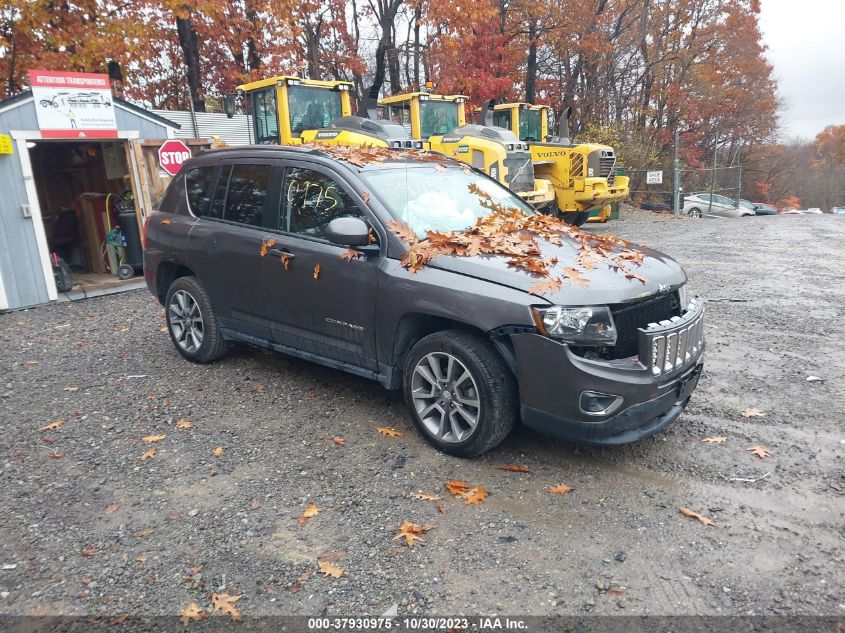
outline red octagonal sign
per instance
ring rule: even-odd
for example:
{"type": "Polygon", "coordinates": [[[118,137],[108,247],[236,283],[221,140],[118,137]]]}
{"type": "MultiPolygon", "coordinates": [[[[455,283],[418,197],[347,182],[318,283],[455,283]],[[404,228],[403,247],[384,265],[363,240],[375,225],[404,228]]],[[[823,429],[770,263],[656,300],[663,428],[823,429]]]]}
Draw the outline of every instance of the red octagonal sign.
{"type": "Polygon", "coordinates": [[[181,168],[183,163],[189,159],[192,155],[190,150],[182,141],[176,140],[168,140],[158,149],[159,163],[162,169],[172,176],[175,176],[181,168]]]}

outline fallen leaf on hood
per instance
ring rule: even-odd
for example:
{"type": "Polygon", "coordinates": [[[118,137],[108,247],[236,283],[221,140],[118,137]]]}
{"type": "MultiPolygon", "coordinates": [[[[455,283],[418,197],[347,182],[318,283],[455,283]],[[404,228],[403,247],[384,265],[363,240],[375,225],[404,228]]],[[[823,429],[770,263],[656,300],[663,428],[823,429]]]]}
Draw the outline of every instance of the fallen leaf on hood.
{"type": "Polygon", "coordinates": [[[320,509],[318,505],[312,502],[302,513],[298,518],[297,522],[299,526],[303,526],[307,523],[309,519],[313,517],[319,513],[320,509]]]}
{"type": "Polygon", "coordinates": [[[481,502],[484,502],[489,493],[481,486],[476,486],[465,493],[463,497],[467,505],[477,505],[481,502]]]}
{"type": "Polygon", "coordinates": [[[119,509],[122,505],[115,503],[108,505],[105,510],[105,514],[110,514],[114,512],[119,509]]]}
{"type": "Polygon", "coordinates": [[[684,507],[679,507],[678,509],[680,513],[686,517],[693,518],[697,519],[700,522],[705,525],[712,526],[718,525],[710,519],[688,508],[684,507]]]}
{"type": "Polygon", "coordinates": [[[380,434],[384,436],[393,437],[401,437],[402,433],[391,427],[379,427],[375,430],[380,434]]]}
{"type": "Polygon", "coordinates": [[[177,420],[175,424],[176,428],[184,429],[188,429],[193,428],[193,424],[190,420],[184,419],[177,420]]]}
{"type": "Polygon", "coordinates": [[[498,469],[500,470],[514,472],[522,473],[526,473],[530,472],[527,466],[523,465],[507,465],[503,466],[499,466],[498,469]]]}
{"type": "Polygon", "coordinates": [[[157,454],[157,449],[155,448],[151,448],[145,452],[138,458],[140,461],[144,461],[151,458],[155,457],[157,454]]]}
{"type": "Polygon", "coordinates": [[[63,390],[63,391],[72,393],[77,391],[80,389],[77,387],[65,387],[63,390]]]}
{"type": "Polygon", "coordinates": [[[423,534],[435,527],[434,524],[424,526],[405,520],[404,519],[392,541],[404,538],[409,549],[413,549],[414,543],[417,542],[422,542],[425,540],[418,534],[423,534]]]}
{"type": "MultiPolygon", "coordinates": [[[[574,268],[570,267],[566,267],[564,270],[564,275],[571,281],[577,285],[581,287],[586,287],[589,285],[589,281],[584,276],[582,272],[574,268]]],[[[640,278],[644,283],[646,283],[644,279],[640,278]]],[[[634,277],[638,277],[635,274],[634,277]]]]}
{"type": "Polygon", "coordinates": [[[417,243],[419,239],[414,231],[407,222],[400,220],[391,220],[386,222],[387,227],[397,235],[401,240],[407,244],[412,245],[417,243]]]}
{"type": "Polygon", "coordinates": [[[363,253],[362,253],[351,248],[347,248],[340,256],[343,260],[348,262],[363,257],[363,253]]]}
{"type": "Polygon", "coordinates": [[[224,452],[224,448],[221,446],[217,446],[213,451],[214,456],[220,457],[218,456],[222,456],[224,452]]]}
{"type": "Polygon", "coordinates": [[[56,430],[64,425],[64,420],[57,420],[40,429],[42,431],[56,430]]]}
{"type": "Polygon", "coordinates": [[[262,242],[260,248],[260,253],[262,257],[267,255],[270,248],[278,242],[274,239],[270,239],[262,242]]]}
{"type": "Polygon", "coordinates": [[[340,578],[343,574],[342,568],[336,565],[333,562],[325,560],[327,561],[318,561],[318,573],[335,578],[340,578]]]}
{"type": "Polygon", "coordinates": [[[773,454],[769,450],[764,447],[760,445],[754,445],[745,449],[746,451],[751,453],[762,459],[770,458],[773,454]]]}
{"type": "Polygon", "coordinates": [[[225,594],[213,594],[211,598],[212,602],[212,609],[211,614],[213,615],[219,611],[221,615],[230,615],[233,621],[239,622],[243,620],[237,608],[233,605],[243,596],[233,596],[223,593],[225,594]]]}
{"type": "Polygon", "coordinates": [[[343,438],[339,436],[334,436],[331,438],[333,443],[338,446],[342,446],[346,444],[346,440],[343,438]]]}
{"type": "Polygon", "coordinates": [[[756,408],[750,407],[742,410],[741,413],[742,417],[764,417],[766,413],[756,408]]]}
{"type": "Polygon", "coordinates": [[[717,436],[711,436],[703,439],[702,442],[713,444],[723,444],[727,441],[727,437],[717,436]]]}
{"type": "Polygon", "coordinates": [[[208,617],[208,613],[200,608],[194,601],[182,609],[179,619],[183,626],[187,625],[189,621],[197,621],[202,620],[208,617]]]}
{"type": "Polygon", "coordinates": [[[313,273],[313,277],[316,281],[319,278],[321,267],[319,263],[318,263],[314,265],[313,273]]]}
{"type": "Polygon", "coordinates": [[[556,494],[563,495],[572,492],[572,488],[563,484],[559,484],[559,485],[547,487],[545,490],[551,494],[556,494]]]}
{"type": "Polygon", "coordinates": [[[161,434],[157,435],[149,435],[142,438],[143,443],[156,443],[166,439],[166,435],[161,434]]]}

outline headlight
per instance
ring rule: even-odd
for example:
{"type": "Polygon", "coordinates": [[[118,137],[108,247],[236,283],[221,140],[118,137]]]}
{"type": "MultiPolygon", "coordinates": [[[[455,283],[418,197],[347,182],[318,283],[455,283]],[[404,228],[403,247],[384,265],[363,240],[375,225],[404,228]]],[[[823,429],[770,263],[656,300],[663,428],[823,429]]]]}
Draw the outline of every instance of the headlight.
{"type": "Polygon", "coordinates": [[[682,312],[684,311],[689,303],[689,298],[688,293],[687,284],[685,284],[678,288],[679,305],[682,312]]]}
{"type": "Polygon", "coordinates": [[[617,339],[617,333],[610,309],[604,306],[564,307],[560,306],[551,307],[532,307],[535,321],[540,331],[550,337],[578,345],[605,346],[611,346],[615,344],[617,339]]]}

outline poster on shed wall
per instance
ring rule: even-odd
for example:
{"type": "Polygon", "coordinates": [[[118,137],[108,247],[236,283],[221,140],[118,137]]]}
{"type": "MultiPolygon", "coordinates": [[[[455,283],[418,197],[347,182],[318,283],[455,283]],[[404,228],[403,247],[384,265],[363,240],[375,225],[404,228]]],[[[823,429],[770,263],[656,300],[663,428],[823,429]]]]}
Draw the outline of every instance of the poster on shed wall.
{"type": "Polygon", "coordinates": [[[29,72],[29,78],[35,105],[39,127],[43,138],[117,138],[117,128],[109,77],[105,74],[79,73],[55,71],[34,70],[29,72]]]}

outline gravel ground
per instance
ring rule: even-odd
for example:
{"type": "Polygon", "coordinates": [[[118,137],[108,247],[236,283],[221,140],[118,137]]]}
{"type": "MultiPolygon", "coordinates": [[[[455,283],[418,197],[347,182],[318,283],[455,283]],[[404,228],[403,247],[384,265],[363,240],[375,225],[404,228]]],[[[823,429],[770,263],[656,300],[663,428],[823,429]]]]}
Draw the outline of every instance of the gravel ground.
{"type": "Polygon", "coordinates": [[[187,363],[175,352],[164,329],[163,310],[145,290],[0,315],[0,614],[175,614],[192,601],[207,609],[212,591],[239,594],[242,614],[380,614],[397,604],[399,614],[509,613],[514,614],[845,614],[845,518],[843,458],[845,451],[845,285],[841,279],[845,218],[826,216],[763,217],[737,220],[692,220],[634,211],[605,229],[672,254],[687,268],[693,288],[708,298],[706,369],[686,413],[666,432],[633,445],[597,449],[556,442],[519,428],[498,450],[470,462],[436,453],[415,433],[399,396],[363,379],[245,346],[235,347],[226,359],[206,367],[187,363]],[[443,483],[454,478],[485,486],[491,495],[475,508],[449,496],[443,483]],[[392,537],[404,519],[436,525],[412,551],[392,537]],[[344,570],[339,580],[317,574],[317,558],[327,554],[344,570]],[[684,505],[716,521],[710,527],[677,512],[684,505]],[[443,496],[443,514],[433,502],[408,497],[415,490],[443,496]],[[321,511],[302,526],[296,519],[312,501],[321,511]],[[773,455],[764,461],[744,449],[763,444],[773,455]],[[573,487],[571,494],[553,496],[544,490],[559,483],[573,487]],[[378,435],[378,426],[392,426],[403,434],[396,439],[378,435]],[[498,466],[525,463],[529,474],[498,470],[498,466]],[[725,444],[702,443],[707,436],[724,436],[725,444]],[[748,407],[762,410],[762,417],[742,417],[748,407]],[[150,434],[167,436],[153,445],[141,440],[150,434]],[[179,419],[191,420],[193,428],[176,428],[179,419]],[[42,430],[55,420],[65,420],[58,429],[42,430]],[[157,455],[139,460],[153,446],[157,455]]]}

